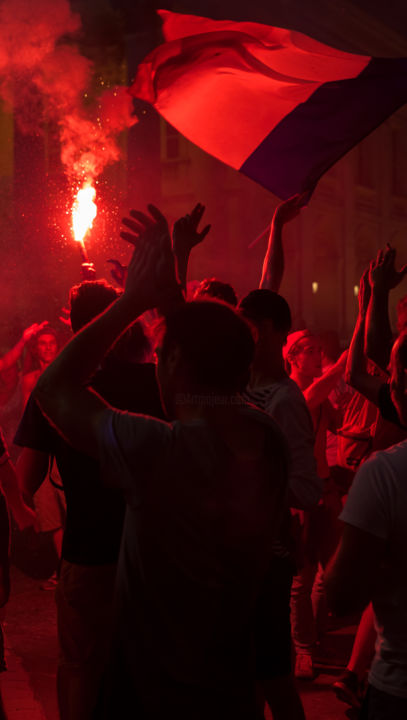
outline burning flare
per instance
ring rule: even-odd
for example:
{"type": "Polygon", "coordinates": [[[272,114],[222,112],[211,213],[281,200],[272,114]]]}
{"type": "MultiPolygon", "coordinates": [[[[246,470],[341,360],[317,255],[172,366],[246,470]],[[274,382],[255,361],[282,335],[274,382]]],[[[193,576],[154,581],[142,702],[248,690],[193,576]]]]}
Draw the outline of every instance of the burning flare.
{"type": "Polygon", "coordinates": [[[90,183],[86,183],[82,188],[78,190],[72,209],[72,226],[75,241],[81,244],[83,250],[85,251],[84,239],[87,232],[92,228],[97,212],[97,207],[94,201],[96,194],[96,190],[90,183]]]}

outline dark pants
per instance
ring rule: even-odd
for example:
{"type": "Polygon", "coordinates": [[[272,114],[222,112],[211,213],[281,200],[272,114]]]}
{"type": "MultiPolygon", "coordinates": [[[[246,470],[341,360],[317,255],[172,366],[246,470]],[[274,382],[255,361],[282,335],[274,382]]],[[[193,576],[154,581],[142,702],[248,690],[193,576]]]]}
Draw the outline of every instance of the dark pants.
{"type": "Polygon", "coordinates": [[[287,558],[275,557],[259,597],[256,610],[255,629],[256,674],[259,681],[290,674],[292,651],[290,613],[290,598],[293,573],[293,563],[287,558]]]}
{"type": "Polygon", "coordinates": [[[369,684],[367,692],[361,709],[360,720],[406,720],[407,716],[407,698],[398,697],[379,690],[369,684]]]}

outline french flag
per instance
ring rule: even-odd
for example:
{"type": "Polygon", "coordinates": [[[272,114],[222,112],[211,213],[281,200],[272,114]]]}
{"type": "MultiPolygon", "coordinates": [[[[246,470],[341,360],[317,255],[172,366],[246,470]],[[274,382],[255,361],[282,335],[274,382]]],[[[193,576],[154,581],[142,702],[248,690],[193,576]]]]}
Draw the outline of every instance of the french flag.
{"type": "Polygon", "coordinates": [[[342,52],[319,42],[301,33],[252,22],[219,21],[197,16],[178,14],[161,10],[165,43],[150,53],[139,67],[136,79],[130,90],[133,95],[151,103],[165,119],[187,138],[206,151],[260,184],[281,198],[286,199],[297,193],[312,192],[321,176],[341,157],[407,101],[407,58],[382,59],[342,52]]]}

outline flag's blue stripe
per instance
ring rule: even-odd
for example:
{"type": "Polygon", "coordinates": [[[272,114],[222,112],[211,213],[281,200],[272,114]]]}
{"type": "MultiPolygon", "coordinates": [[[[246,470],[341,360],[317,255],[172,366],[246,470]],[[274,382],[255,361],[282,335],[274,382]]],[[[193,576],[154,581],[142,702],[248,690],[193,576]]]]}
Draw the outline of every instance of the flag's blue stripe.
{"type": "Polygon", "coordinates": [[[299,105],[276,126],[240,168],[241,172],[285,200],[296,193],[313,190],[318,180],[334,163],[396,110],[407,101],[407,58],[383,59],[373,58],[362,72],[354,79],[327,83],[320,87],[306,102],[299,105]]]}

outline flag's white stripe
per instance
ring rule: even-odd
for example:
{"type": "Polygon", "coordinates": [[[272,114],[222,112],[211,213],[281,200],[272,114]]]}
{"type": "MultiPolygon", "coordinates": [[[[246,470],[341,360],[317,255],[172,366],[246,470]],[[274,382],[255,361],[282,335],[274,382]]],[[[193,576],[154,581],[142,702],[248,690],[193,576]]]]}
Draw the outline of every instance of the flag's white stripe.
{"type": "Polygon", "coordinates": [[[346,53],[330,48],[299,33],[252,23],[237,23],[175,14],[165,11],[160,11],[164,21],[164,34],[170,41],[153,52],[150,67],[155,84],[154,93],[154,104],[161,114],[185,136],[216,157],[238,169],[279,122],[309,97],[323,83],[357,76],[367,65],[371,58],[346,53]]]}

